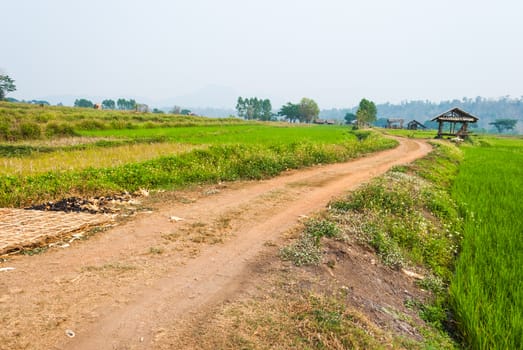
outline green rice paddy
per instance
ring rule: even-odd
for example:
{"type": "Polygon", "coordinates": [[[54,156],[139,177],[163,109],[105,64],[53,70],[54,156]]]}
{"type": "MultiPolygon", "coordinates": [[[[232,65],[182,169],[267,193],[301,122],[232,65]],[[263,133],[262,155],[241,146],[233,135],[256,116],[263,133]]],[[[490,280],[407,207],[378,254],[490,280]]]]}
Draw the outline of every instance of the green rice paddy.
{"type": "Polygon", "coordinates": [[[461,213],[464,218],[464,241],[456,266],[455,274],[450,287],[451,299],[460,332],[466,346],[475,349],[521,349],[523,345],[523,157],[523,139],[510,139],[490,138],[478,140],[479,146],[467,146],[462,148],[465,156],[452,189],[453,198],[461,205],[461,213]]]}

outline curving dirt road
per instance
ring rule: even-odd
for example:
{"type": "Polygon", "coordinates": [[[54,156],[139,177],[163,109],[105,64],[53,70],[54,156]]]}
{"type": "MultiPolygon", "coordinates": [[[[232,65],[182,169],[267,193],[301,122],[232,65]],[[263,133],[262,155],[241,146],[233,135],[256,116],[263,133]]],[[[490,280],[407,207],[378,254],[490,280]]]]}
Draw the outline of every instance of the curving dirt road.
{"type": "Polygon", "coordinates": [[[391,166],[410,162],[427,154],[431,148],[425,141],[399,138],[400,144],[397,148],[345,163],[321,166],[290,172],[270,180],[222,185],[173,194],[165,194],[152,204],[157,210],[139,215],[135,218],[110,230],[96,234],[88,240],[74,243],[67,249],[55,248],[41,255],[16,257],[8,263],[14,270],[0,273],[0,317],[2,321],[0,332],[0,349],[154,349],[157,338],[176,321],[233,296],[241,287],[241,282],[249,273],[249,264],[269,241],[275,241],[299,222],[300,217],[323,209],[331,199],[388,170],[391,166]]]}

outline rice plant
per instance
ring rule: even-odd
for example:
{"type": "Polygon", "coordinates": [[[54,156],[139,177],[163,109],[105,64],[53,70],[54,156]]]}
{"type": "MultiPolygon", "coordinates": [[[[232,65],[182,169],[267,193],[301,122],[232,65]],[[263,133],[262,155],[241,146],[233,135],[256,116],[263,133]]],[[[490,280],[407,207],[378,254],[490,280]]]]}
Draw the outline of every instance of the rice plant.
{"type": "Polygon", "coordinates": [[[464,242],[450,290],[454,309],[456,314],[461,335],[468,346],[475,349],[521,349],[523,345],[523,258],[523,140],[491,139],[480,143],[482,147],[464,147],[465,159],[453,187],[453,196],[461,205],[461,213],[465,217],[464,232],[464,242]]]}

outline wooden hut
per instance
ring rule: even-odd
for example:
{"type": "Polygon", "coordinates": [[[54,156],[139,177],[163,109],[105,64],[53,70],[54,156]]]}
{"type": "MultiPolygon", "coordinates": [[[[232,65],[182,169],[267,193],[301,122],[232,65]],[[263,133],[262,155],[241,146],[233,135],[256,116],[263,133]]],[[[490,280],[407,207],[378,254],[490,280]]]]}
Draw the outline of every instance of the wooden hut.
{"type": "Polygon", "coordinates": [[[411,130],[426,129],[426,126],[415,120],[411,120],[407,125],[407,129],[411,130]]]}
{"type": "Polygon", "coordinates": [[[437,138],[441,138],[444,136],[450,136],[459,137],[464,139],[469,136],[468,127],[468,123],[475,123],[480,119],[458,108],[454,108],[433,118],[431,121],[435,121],[439,122],[437,138]],[[444,126],[445,122],[449,124],[449,128],[448,132],[444,132],[444,126]]]}
{"type": "Polygon", "coordinates": [[[403,127],[404,119],[396,118],[391,118],[387,119],[387,128],[392,129],[402,129],[403,127]]]}

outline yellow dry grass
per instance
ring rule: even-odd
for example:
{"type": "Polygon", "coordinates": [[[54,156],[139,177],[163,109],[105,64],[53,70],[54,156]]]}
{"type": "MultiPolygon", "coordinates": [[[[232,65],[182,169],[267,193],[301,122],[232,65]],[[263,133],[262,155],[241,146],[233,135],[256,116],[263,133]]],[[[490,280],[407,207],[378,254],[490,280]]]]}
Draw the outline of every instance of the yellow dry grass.
{"type": "Polygon", "coordinates": [[[115,147],[108,147],[104,148],[96,147],[74,151],[58,151],[50,153],[40,153],[29,157],[17,158],[12,158],[4,157],[0,158],[0,175],[16,175],[23,176],[34,175],[51,171],[72,171],[79,170],[91,167],[95,168],[114,167],[130,163],[145,161],[159,157],[183,153],[203,146],[169,143],[154,143],[152,144],[132,144],[115,147]]]}

